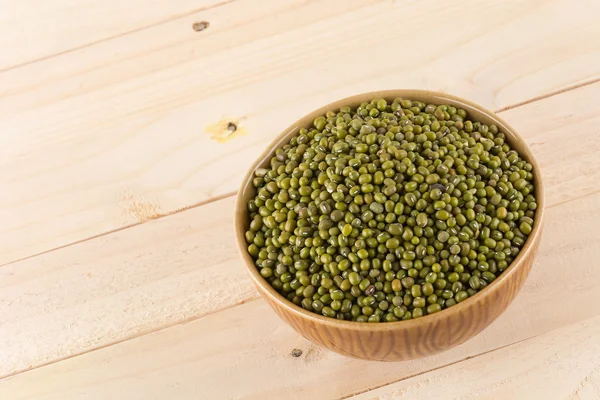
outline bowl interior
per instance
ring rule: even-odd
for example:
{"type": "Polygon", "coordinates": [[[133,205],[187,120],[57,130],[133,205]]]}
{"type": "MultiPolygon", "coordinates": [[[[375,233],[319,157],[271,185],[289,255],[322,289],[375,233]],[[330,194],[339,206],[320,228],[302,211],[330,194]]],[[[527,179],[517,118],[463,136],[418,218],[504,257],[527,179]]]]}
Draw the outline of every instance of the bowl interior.
{"type": "Polygon", "coordinates": [[[300,119],[281,133],[266,149],[251,166],[244,178],[237,196],[234,226],[238,248],[252,279],[260,292],[295,314],[320,323],[355,329],[386,330],[411,324],[417,324],[426,319],[444,318],[452,312],[458,312],[472,301],[495,291],[502,281],[510,279],[512,273],[532,249],[532,243],[537,240],[541,232],[544,209],[544,193],[539,166],[525,142],[508,124],[492,112],[472,102],[444,93],[420,90],[388,90],[365,93],[342,99],[319,108],[300,119]],[[440,312],[411,320],[375,324],[366,322],[344,321],[326,317],[306,310],[285,299],[262,278],[247,251],[245,233],[249,223],[247,207],[248,201],[255,196],[256,191],[252,184],[253,173],[258,168],[267,166],[276,149],[287,143],[301,128],[310,126],[315,118],[331,110],[336,111],[345,106],[356,107],[361,103],[376,98],[384,98],[390,102],[397,97],[436,105],[447,104],[464,109],[472,120],[495,125],[506,135],[506,140],[521,156],[533,166],[535,193],[538,206],[534,220],[534,226],[523,247],[515,259],[499,277],[476,294],[462,302],[440,312]]]}

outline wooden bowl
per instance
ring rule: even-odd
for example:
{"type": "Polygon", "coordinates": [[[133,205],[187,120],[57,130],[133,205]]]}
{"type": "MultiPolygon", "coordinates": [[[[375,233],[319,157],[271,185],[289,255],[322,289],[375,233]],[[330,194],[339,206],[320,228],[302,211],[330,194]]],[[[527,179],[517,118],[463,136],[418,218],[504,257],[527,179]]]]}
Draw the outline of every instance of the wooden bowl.
{"type": "Polygon", "coordinates": [[[344,355],[362,359],[388,361],[407,360],[429,356],[447,350],[464,342],[484,329],[504,311],[518,293],[531,269],[541,236],[544,213],[544,194],[539,166],[525,142],[509,125],[493,113],[471,102],[447,94],[420,90],[390,90],[362,94],[343,99],[319,108],[299,120],[279,135],[251,167],[242,181],[235,208],[235,232],[237,243],[243,262],[259,292],[281,318],[301,335],[317,344],[344,355]],[[494,124],[507,136],[507,140],[520,155],[534,166],[535,193],[538,204],[533,229],[522,249],[514,261],[496,280],[472,297],[448,309],[416,319],[396,322],[374,323],[343,321],[322,316],[297,306],[276,292],[259,273],[247,251],[245,233],[249,223],[247,203],[256,193],[251,183],[255,169],[267,165],[275,150],[284,144],[303,127],[308,127],[316,117],[345,106],[357,107],[361,102],[381,97],[390,101],[398,97],[434,104],[449,104],[466,110],[472,119],[489,124],[494,124]]]}

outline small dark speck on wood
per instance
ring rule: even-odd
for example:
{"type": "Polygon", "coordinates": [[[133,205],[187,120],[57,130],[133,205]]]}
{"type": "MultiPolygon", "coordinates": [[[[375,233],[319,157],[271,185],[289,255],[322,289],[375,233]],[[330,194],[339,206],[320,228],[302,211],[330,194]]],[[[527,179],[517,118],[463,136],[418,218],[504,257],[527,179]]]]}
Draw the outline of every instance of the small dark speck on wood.
{"type": "Polygon", "coordinates": [[[193,30],[197,32],[203,31],[209,27],[209,22],[205,21],[201,21],[203,22],[197,22],[192,25],[193,30]]]}
{"type": "Polygon", "coordinates": [[[235,132],[237,129],[237,125],[235,123],[229,122],[227,126],[227,130],[231,132],[235,132]]]}
{"type": "Polygon", "coordinates": [[[293,349],[291,353],[292,356],[295,357],[300,357],[302,354],[302,350],[298,349],[293,349]]]}

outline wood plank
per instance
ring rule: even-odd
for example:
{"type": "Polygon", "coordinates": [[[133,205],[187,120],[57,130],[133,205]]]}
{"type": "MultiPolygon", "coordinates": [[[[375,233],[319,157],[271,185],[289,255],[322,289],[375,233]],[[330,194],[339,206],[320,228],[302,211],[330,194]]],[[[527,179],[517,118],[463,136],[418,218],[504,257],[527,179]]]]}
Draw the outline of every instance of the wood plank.
{"type": "Polygon", "coordinates": [[[352,400],[369,399],[385,400],[400,399],[447,399],[449,395],[457,399],[562,399],[566,400],[585,399],[591,400],[600,398],[600,317],[594,317],[586,320],[484,355],[389,385],[357,396],[352,396],[352,400]]]}
{"type": "Polygon", "coordinates": [[[143,334],[245,302],[258,297],[252,284],[239,264],[239,256],[233,249],[233,236],[231,216],[233,209],[233,197],[213,203],[132,228],[0,268],[0,377],[143,334]]]}
{"type": "Polygon", "coordinates": [[[588,38],[600,36],[600,3],[593,0],[527,0],[467,2],[442,1],[400,2],[367,0],[315,2],[296,0],[262,2],[262,9],[249,0],[239,1],[0,74],[0,163],[0,218],[4,221],[0,233],[0,263],[5,263],[178,210],[236,190],[242,172],[278,131],[306,112],[322,104],[353,93],[390,87],[420,87],[444,90],[465,96],[492,108],[499,108],[599,77],[600,43],[588,38]],[[225,142],[213,139],[206,127],[228,120],[239,122],[240,131],[225,142]],[[188,28],[201,18],[212,24],[205,32],[194,32],[188,28]],[[424,22],[431,27],[417,37],[411,36],[424,22]],[[526,26],[537,26],[527,37],[520,33],[526,26]],[[357,54],[350,63],[347,54],[357,54]]]}
{"type": "Polygon", "coordinates": [[[586,103],[600,101],[600,83],[595,83],[581,88],[553,96],[499,113],[508,122],[519,132],[530,147],[540,165],[543,176],[548,208],[577,198],[595,193],[600,189],[600,157],[600,136],[595,131],[594,125],[600,124],[600,115],[594,107],[586,103]]]}
{"type": "MultiPolygon", "coordinates": [[[[600,214],[600,192],[548,209],[547,223],[539,258],[523,290],[505,313],[482,333],[457,348],[426,359],[400,363],[367,362],[348,358],[321,349],[305,340],[280,321],[264,301],[260,299],[189,322],[53,364],[0,380],[0,398],[21,399],[38,399],[117,398],[127,394],[128,399],[167,398],[230,398],[263,399],[337,398],[358,393],[518,342],[599,315],[597,308],[582,305],[600,303],[600,276],[597,272],[597,261],[600,257],[600,236],[596,233],[600,214]],[[302,357],[290,356],[292,349],[302,349],[302,357]]],[[[587,340],[582,346],[595,346],[587,340]]]]}
{"type": "Polygon", "coordinates": [[[158,0],[144,1],[138,0],[130,1],[63,0],[59,2],[52,0],[3,0],[0,4],[0,47],[4,50],[0,59],[0,71],[12,68],[84,46],[121,35],[180,17],[227,2],[227,0],[158,0]]]}
{"type": "MultiPolygon", "coordinates": [[[[42,62],[0,74],[0,87],[4,92],[0,99],[0,171],[0,215],[5,221],[0,231],[0,237],[10,241],[0,244],[0,264],[135,223],[143,222],[233,190],[232,185],[208,197],[202,188],[206,179],[214,183],[224,179],[217,149],[222,146],[202,131],[206,125],[216,121],[212,102],[200,113],[185,106],[191,81],[206,86],[214,83],[210,75],[222,70],[223,60],[214,65],[220,52],[240,42],[238,54],[247,51],[243,45],[255,43],[294,24],[306,30],[317,14],[326,19],[373,1],[367,0],[338,0],[321,3],[293,0],[265,2],[259,9],[253,1],[243,0],[141,31],[42,62]],[[198,33],[189,29],[193,22],[204,19],[211,23],[210,30],[198,33]]],[[[193,95],[211,96],[211,91],[205,87],[193,95]]],[[[239,75],[244,73],[244,63],[236,64],[239,75]]],[[[218,88],[228,87],[222,81],[218,88]]],[[[258,152],[262,144],[253,147],[258,152]]]]}
{"type": "MultiPolygon", "coordinates": [[[[253,299],[257,296],[239,263],[232,230],[233,197],[225,199],[19,262],[0,268],[0,337],[15,338],[0,343],[0,377],[58,360],[171,325],[202,317],[208,313],[253,299]]],[[[600,98],[600,84],[594,84],[529,104],[503,113],[524,135],[538,157],[545,178],[548,206],[554,206],[600,190],[600,136],[595,132],[600,120],[595,110],[600,98]],[[583,165],[588,173],[578,174],[583,165]]],[[[577,231],[568,226],[565,233],[574,235],[577,231]]]]}

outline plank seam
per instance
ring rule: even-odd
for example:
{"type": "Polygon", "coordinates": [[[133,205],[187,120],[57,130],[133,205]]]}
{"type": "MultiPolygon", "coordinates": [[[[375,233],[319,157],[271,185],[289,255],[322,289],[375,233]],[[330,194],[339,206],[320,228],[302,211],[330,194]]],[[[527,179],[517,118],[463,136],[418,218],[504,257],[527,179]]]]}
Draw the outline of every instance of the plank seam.
{"type": "Polygon", "coordinates": [[[202,7],[183,13],[174,16],[167,19],[163,20],[128,31],[117,34],[100,39],[94,41],[52,54],[10,66],[0,70],[0,73],[6,72],[39,62],[47,60],[92,46],[119,38],[120,37],[139,32],[192,15],[199,12],[205,11],[235,2],[237,0],[224,0],[222,1],[208,6],[202,7]]]}
{"type": "MultiPolygon", "coordinates": [[[[91,240],[143,224],[150,221],[156,220],[201,206],[233,196],[238,192],[234,191],[219,195],[203,201],[186,206],[158,215],[154,218],[123,226],[82,239],[72,242],[37,253],[11,261],[0,265],[1,267],[36,257],[53,251],[58,250],[82,243],[86,241],[91,240]]],[[[574,85],[568,86],[562,89],[543,95],[534,97],[530,99],[511,105],[503,107],[494,111],[496,113],[500,113],[539,101],[560,94],[571,91],[600,82],[600,77],[574,85]]],[[[595,194],[595,192],[556,204],[546,208],[551,208],[579,198],[595,194]]],[[[232,2],[236,0],[228,0],[228,2],[232,2]]]]}
{"type": "Polygon", "coordinates": [[[596,78],[575,84],[566,86],[566,87],[541,95],[510,105],[505,106],[494,112],[499,113],[509,110],[525,105],[532,103],[557,95],[580,88],[600,82],[600,77],[596,78]]]}
{"type": "MultiPolygon", "coordinates": [[[[424,371],[407,376],[398,380],[382,384],[341,397],[338,399],[342,400],[370,392],[381,388],[387,386],[395,384],[409,379],[442,369],[451,366],[491,353],[534,339],[552,332],[565,327],[564,326],[529,337],[496,348],[466,357],[465,358],[436,367],[428,369],[424,371]]],[[[574,323],[579,323],[580,321],[574,323]]]]}
{"type": "MultiPolygon", "coordinates": [[[[8,262],[0,265],[1,267],[29,259],[54,251],[82,243],[86,241],[91,240],[143,224],[150,221],[156,220],[201,206],[233,196],[238,192],[234,191],[219,195],[203,201],[186,206],[158,215],[154,218],[148,220],[130,224],[104,232],[56,247],[8,262]]],[[[571,91],[600,82],[600,77],[592,80],[569,86],[559,90],[543,95],[535,97],[525,101],[497,109],[494,113],[499,113],[542,100],[550,97],[556,95],[571,91]]],[[[563,204],[572,200],[568,200],[552,206],[546,208],[549,208],[563,204]]],[[[582,196],[583,197],[595,194],[595,192],[582,196]]],[[[236,0],[228,0],[231,2],[236,0]]]]}
{"type": "MultiPolygon", "coordinates": [[[[230,309],[253,301],[260,300],[261,296],[253,296],[225,307],[214,310],[198,316],[194,316],[172,324],[168,324],[159,328],[141,332],[136,334],[108,344],[96,347],[23,370],[19,370],[0,377],[0,380],[75,357],[144,336],[180,325],[196,321],[216,313],[230,309]]],[[[405,377],[397,381],[390,382],[342,397],[344,399],[364,393],[420,375],[462,362],[472,358],[476,357],[511,346],[547,333],[549,332],[545,332],[538,335],[534,336],[484,352],[438,367],[405,377]]],[[[147,221],[143,221],[137,223],[131,224],[90,237],[23,258],[9,262],[0,266],[10,265],[24,260],[39,256],[52,251],[58,250],[90,240],[146,223],[147,221]]],[[[587,82],[570,86],[543,96],[538,96],[529,100],[510,106],[505,107],[496,111],[498,113],[538,101],[559,94],[580,88],[589,85],[600,82],[600,78],[598,78],[587,82]]],[[[230,197],[238,192],[230,192],[193,204],[177,209],[168,213],[157,216],[158,219],[172,215],[230,197]]],[[[600,191],[590,193],[549,206],[548,209],[563,205],[572,201],[598,194],[600,191]]]]}
{"type": "Polygon", "coordinates": [[[233,196],[238,192],[228,192],[223,194],[212,197],[209,199],[176,209],[163,214],[156,215],[152,218],[126,225],[82,239],[72,242],[28,256],[2,264],[1,267],[7,266],[52,252],[58,250],[80,244],[84,242],[105,236],[150,222],[170,216],[220,200],[233,196]]]}
{"type": "Polygon", "coordinates": [[[14,376],[44,367],[92,352],[104,349],[114,345],[117,345],[127,341],[135,339],[151,334],[175,327],[175,326],[182,325],[200,320],[211,315],[234,308],[241,305],[255,301],[260,300],[261,296],[255,295],[256,296],[244,299],[231,305],[207,312],[199,316],[193,316],[173,324],[168,324],[158,328],[137,333],[126,337],[111,343],[99,346],[80,352],[76,353],[44,363],[28,368],[12,372],[2,376],[0,376],[0,381],[14,376]]]}
{"type": "MultiPolygon", "coordinates": [[[[167,324],[159,328],[150,330],[126,337],[120,340],[96,347],[45,363],[26,369],[13,372],[6,375],[0,376],[1,380],[60,362],[66,360],[128,341],[168,329],[200,320],[214,314],[231,309],[255,301],[262,300],[261,296],[255,295],[230,305],[203,314],[199,316],[193,316],[178,322],[171,324],[167,324]]],[[[419,373],[413,374],[399,380],[390,382],[369,388],[340,398],[344,399],[374,390],[389,385],[443,368],[511,346],[515,345],[520,343],[554,331],[560,328],[556,328],[509,344],[464,358],[438,367],[429,369],[419,373]]],[[[600,193],[600,191],[596,191],[564,202],[547,207],[548,209],[563,205],[567,203],[600,193]]],[[[181,210],[182,211],[195,207],[194,205],[181,210]]],[[[225,195],[223,198],[231,196],[236,193],[225,195]]]]}

